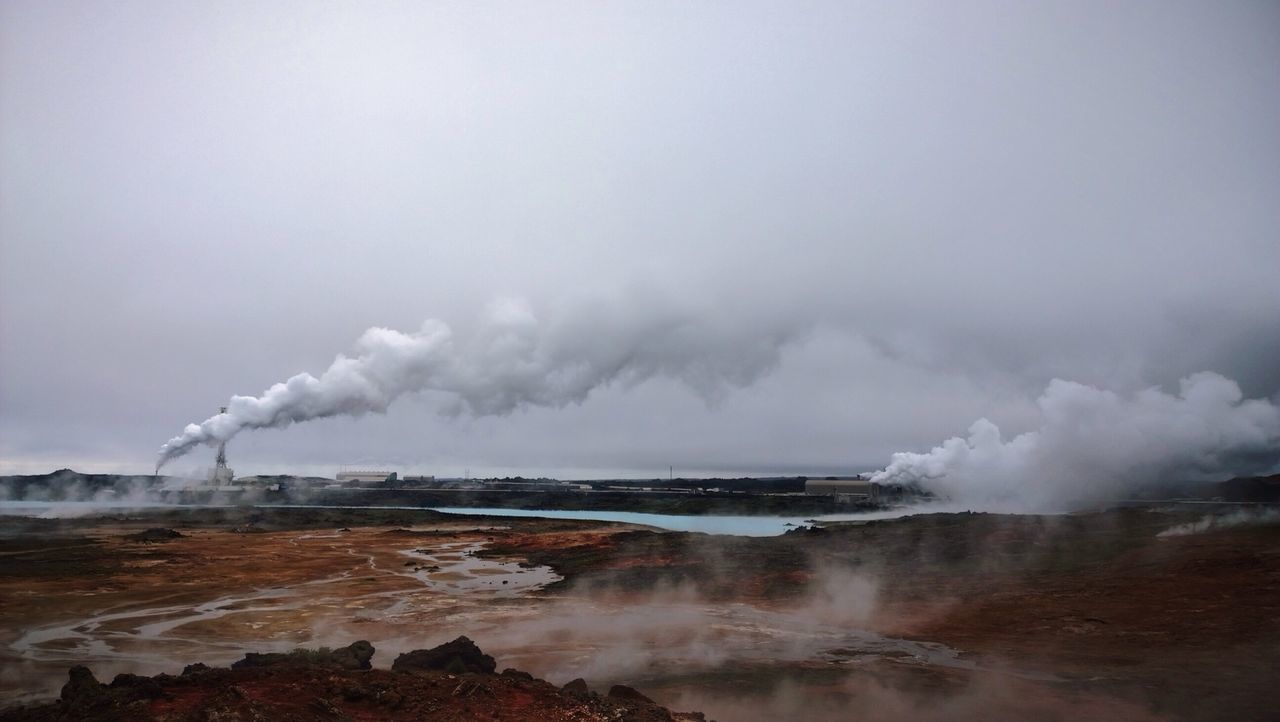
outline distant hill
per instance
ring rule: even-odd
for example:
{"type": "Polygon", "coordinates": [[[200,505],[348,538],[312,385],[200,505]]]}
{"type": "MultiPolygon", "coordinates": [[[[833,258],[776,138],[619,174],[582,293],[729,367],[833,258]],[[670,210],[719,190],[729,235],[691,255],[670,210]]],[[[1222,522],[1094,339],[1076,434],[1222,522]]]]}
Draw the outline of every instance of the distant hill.
{"type": "Polygon", "coordinates": [[[33,498],[53,501],[77,499],[108,491],[124,493],[161,485],[169,481],[179,481],[178,477],[146,475],[87,474],[64,468],[45,474],[0,476],[0,498],[20,499],[33,498]]]}
{"type": "Polygon", "coordinates": [[[1215,496],[1219,497],[1226,501],[1241,502],[1251,502],[1280,503],[1280,474],[1261,477],[1236,478],[1214,485],[1217,492],[1215,496]]]}

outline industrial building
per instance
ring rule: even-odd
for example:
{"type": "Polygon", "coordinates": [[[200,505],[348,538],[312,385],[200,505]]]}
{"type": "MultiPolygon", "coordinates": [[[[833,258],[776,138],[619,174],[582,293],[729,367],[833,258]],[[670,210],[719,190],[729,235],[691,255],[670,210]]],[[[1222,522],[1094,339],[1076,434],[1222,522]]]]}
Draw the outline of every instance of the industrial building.
{"type": "Polygon", "coordinates": [[[412,475],[400,476],[396,471],[370,470],[354,470],[350,471],[342,471],[336,475],[336,481],[342,484],[358,484],[381,485],[401,487],[418,487],[434,485],[435,479],[434,475],[412,475]]]}
{"type": "Polygon", "coordinates": [[[339,482],[383,482],[388,480],[394,472],[390,471],[368,470],[356,470],[352,471],[343,471],[337,474],[336,479],[339,482]]]}
{"type": "Polygon", "coordinates": [[[842,501],[863,500],[876,500],[880,494],[880,486],[866,479],[856,478],[840,478],[810,479],[805,481],[805,493],[811,495],[820,495],[833,496],[842,501]]]}

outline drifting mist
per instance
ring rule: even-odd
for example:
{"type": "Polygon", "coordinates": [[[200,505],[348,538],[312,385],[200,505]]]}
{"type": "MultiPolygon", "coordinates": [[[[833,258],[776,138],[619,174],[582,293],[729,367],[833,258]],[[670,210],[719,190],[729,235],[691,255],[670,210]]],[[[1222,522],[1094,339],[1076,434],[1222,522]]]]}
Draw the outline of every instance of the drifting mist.
{"type": "Polygon", "coordinates": [[[1237,383],[1216,373],[1201,372],[1182,379],[1177,396],[1151,387],[1128,398],[1090,386],[1054,379],[1037,401],[1042,418],[1041,428],[1005,440],[998,426],[983,417],[970,427],[968,438],[952,437],[926,453],[895,453],[889,466],[872,478],[876,482],[913,484],[951,499],[986,509],[1062,510],[1119,498],[1132,492],[1176,481],[1212,479],[1268,472],[1280,465],[1280,408],[1267,399],[1245,399],[1237,383]]]}

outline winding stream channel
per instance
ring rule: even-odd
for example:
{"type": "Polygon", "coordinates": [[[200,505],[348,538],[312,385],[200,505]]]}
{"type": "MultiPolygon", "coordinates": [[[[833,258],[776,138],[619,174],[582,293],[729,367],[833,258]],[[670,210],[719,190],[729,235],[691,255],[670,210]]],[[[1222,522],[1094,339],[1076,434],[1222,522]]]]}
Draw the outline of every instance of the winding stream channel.
{"type": "Polygon", "coordinates": [[[580,595],[548,597],[537,592],[559,578],[550,568],[476,556],[486,543],[482,540],[432,541],[373,553],[348,544],[341,532],[297,534],[289,544],[331,544],[351,557],[351,567],[337,574],[298,583],[218,596],[204,601],[102,609],[91,615],[28,629],[9,644],[9,656],[46,665],[92,664],[103,673],[176,671],[188,661],[226,664],[248,651],[282,651],[300,645],[341,644],[367,637],[380,651],[375,663],[385,666],[396,653],[442,641],[464,631],[505,663],[560,682],[570,678],[619,679],[697,673],[725,663],[810,663],[856,665],[877,661],[973,670],[978,668],[959,652],[937,643],[891,638],[844,624],[820,623],[807,613],[766,610],[745,604],[711,604],[692,598],[608,601],[580,595]],[[408,583],[385,589],[389,576],[408,583]]]}
{"type": "Polygon", "coordinates": [[[910,673],[908,668],[990,673],[1044,682],[1055,678],[1007,669],[984,669],[958,650],[933,642],[894,638],[870,631],[845,609],[823,610],[802,599],[786,608],[706,601],[692,589],[632,590],[624,594],[579,589],[563,594],[543,594],[544,587],[561,579],[553,569],[513,557],[493,558],[481,555],[497,527],[460,522],[412,529],[369,528],[246,535],[196,530],[149,555],[132,546],[125,568],[75,591],[81,615],[67,619],[36,611],[31,626],[8,630],[0,656],[7,674],[0,682],[0,704],[55,696],[71,665],[86,664],[104,681],[123,671],[139,674],[176,673],[193,661],[225,666],[249,652],[280,652],[299,647],[342,646],[363,638],[376,646],[375,666],[387,668],[398,653],[439,644],[464,633],[500,662],[559,684],[580,676],[596,687],[619,682],[672,690],[695,690],[710,676],[765,669],[778,680],[797,669],[849,670],[877,664],[910,673]],[[212,577],[229,574],[225,584],[212,577]]]}

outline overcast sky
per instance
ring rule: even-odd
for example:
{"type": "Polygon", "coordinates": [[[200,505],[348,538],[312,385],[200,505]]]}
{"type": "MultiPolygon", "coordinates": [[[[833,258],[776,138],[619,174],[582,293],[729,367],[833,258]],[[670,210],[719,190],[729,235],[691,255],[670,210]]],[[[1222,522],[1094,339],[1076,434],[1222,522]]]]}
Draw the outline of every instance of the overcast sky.
{"type": "MultiPolygon", "coordinates": [[[[1276,397],[1280,383],[1280,6],[1273,2],[392,3],[6,1],[0,4],[0,472],[151,471],[159,445],[237,394],[256,394],[300,371],[321,372],[371,325],[411,331],[433,317],[465,330],[494,297],[523,297],[539,315],[568,307],[683,307],[734,327],[792,330],[772,372],[712,403],[670,378],[599,389],[582,404],[481,418],[445,416],[433,395],[402,397],[385,416],[331,419],[237,436],[228,451],[236,472],[335,473],[341,464],[431,473],[597,475],[852,472],[884,466],[893,451],[925,449],[984,415],[1012,433],[1036,424],[1035,399],[1054,376],[1127,393],[1208,369],[1238,380],[1248,397],[1276,397]]],[[[214,452],[204,448],[174,464],[176,472],[209,466],[214,452]]]]}

